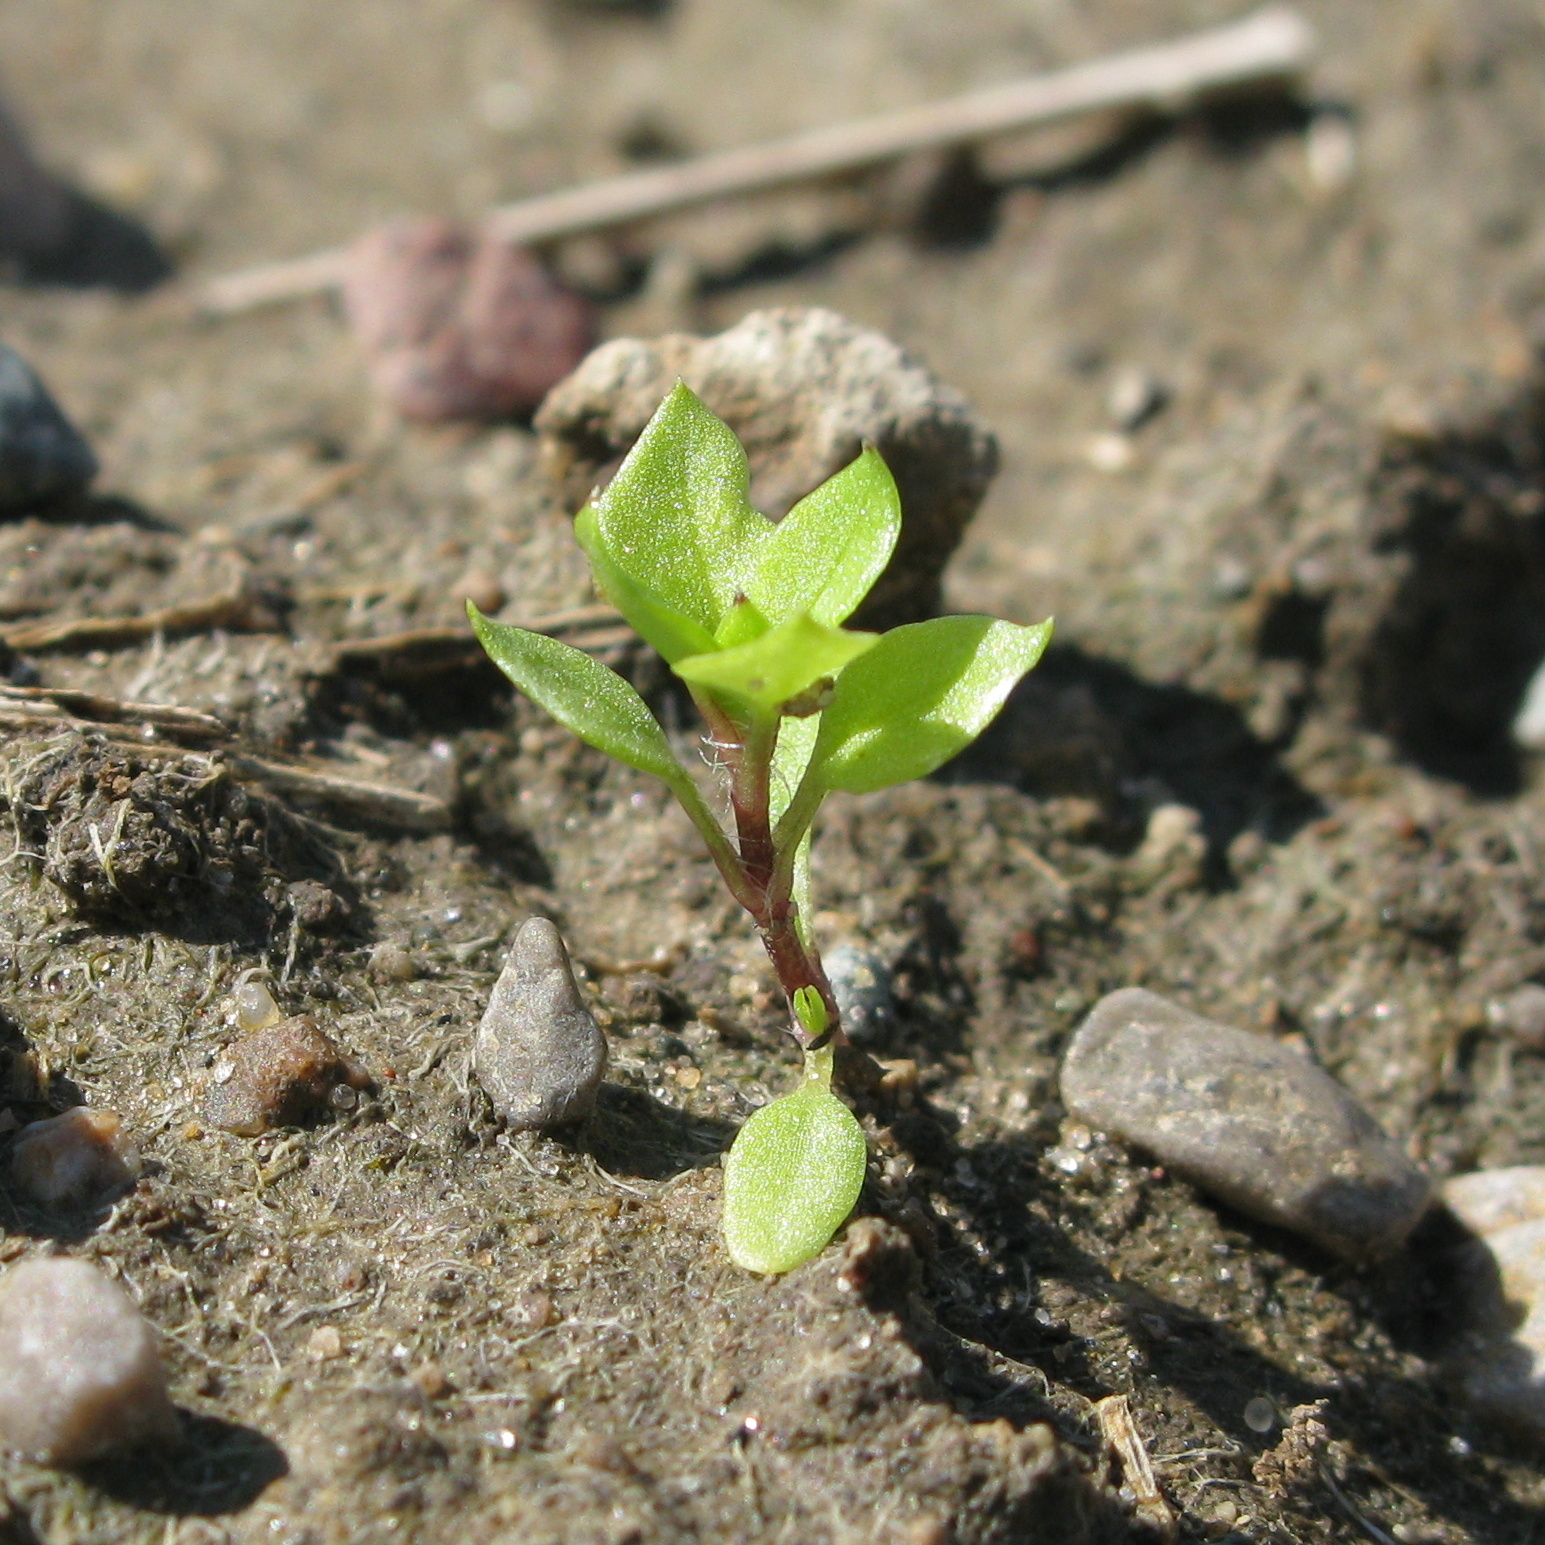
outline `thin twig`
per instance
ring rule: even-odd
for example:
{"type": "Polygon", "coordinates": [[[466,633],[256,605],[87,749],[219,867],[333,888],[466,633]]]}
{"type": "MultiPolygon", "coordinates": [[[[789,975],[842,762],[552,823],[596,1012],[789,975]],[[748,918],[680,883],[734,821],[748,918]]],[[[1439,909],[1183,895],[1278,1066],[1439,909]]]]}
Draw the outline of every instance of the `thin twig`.
{"type": "Polygon", "coordinates": [[[187,707],[125,700],[81,690],[64,688],[27,688],[0,684],[0,713],[30,723],[59,719],[64,715],[94,723],[142,725],[174,737],[206,740],[226,738],[228,728],[216,717],[187,707]]]}
{"type": "MultiPolygon", "coordinates": [[[[505,241],[537,243],[634,222],[726,197],[861,169],[907,154],[956,146],[1090,112],[1148,107],[1171,112],[1201,94],[1296,73],[1308,62],[1314,39],[1306,22],[1291,7],[1271,6],[1235,23],[933,103],[698,157],[685,163],[632,173],[496,208],[487,215],[487,229],[505,241]]],[[[348,252],[340,248],[238,271],[204,285],[194,299],[205,315],[233,314],[273,302],[323,293],[342,283],[348,252]]]]}
{"type": "Polygon", "coordinates": [[[1132,1417],[1127,1395],[1117,1394],[1096,1401],[1093,1410],[1102,1435],[1119,1458],[1124,1480],[1134,1499],[1137,1515],[1167,1539],[1172,1538],[1176,1529],[1175,1515],[1158,1485],[1145,1447],[1132,1417]]]}
{"type": "Polygon", "coordinates": [[[400,829],[429,832],[446,830],[452,825],[452,809],[446,801],[425,793],[394,786],[359,781],[290,764],[279,763],[239,753],[228,753],[226,760],[237,777],[259,783],[272,790],[347,808],[356,814],[400,829]]]}
{"type": "Polygon", "coordinates": [[[144,641],[158,633],[168,637],[224,628],[236,631],[271,631],[275,622],[261,600],[242,587],[199,601],[178,604],[138,615],[103,618],[87,618],[24,625],[0,632],[0,640],[17,652],[32,653],[115,648],[144,641]]]}

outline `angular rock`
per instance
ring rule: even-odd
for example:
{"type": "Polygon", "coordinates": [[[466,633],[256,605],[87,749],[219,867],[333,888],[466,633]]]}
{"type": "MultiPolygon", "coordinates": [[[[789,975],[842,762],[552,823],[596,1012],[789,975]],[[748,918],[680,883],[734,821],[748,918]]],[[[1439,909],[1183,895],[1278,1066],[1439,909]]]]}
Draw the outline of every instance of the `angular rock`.
{"type": "Polygon", "coordinates": [[[40,504],[82,492],[96,475],[99,465],[88,443],[66,417],[30,366],[12,349],[0,343],[0,516],[20,514],[40,504]]]}
{"type": "Polygon", "coordinates": [[[919,619],[938,609],[940,574],[997,469],[997,443],[964,399],[888,338],[824,309],[779,308],[751,313],[732,329],[708,339],[673,333],[653,340],[619,339],[603,345],[549,395],[536,417],[548,469],[562,480],[570,506],[579,505],[597,484],[608,479],[677,378],[683,379],[742,438],[751,466],[753,504],[774,519],[854,458],[866,442],[877,446],[895,476],[901,496],[904,525],[891,564],[860,611],[855,626],[881,627],[919,619]]]}
{"type": "Polygon", "coordinates": [[[124,1290],[87,1262],[62,1258],[28,1260],[11,1268],[0,1281],[0,1441],[41,1463],[67,1468],[147,1443],[176,1443],[180,1438],[180,1424],[168,1394],[157,1334],[124,1290]]]}
{"type": "Polygon", "coordinates": [[[336,1044],[318,1028],[309,1015],[284,1020],[254,1033],[234,1047],[212,1070],[212,1084],[204,1105],[205,1118],[211,1125],[241,1136],[257,1136],[276,1127],[294,1125],[334,1102],[338,1090],[369,1088],[371,1080],[365,1069],[346,1058],[336,1044]]]}
{"type": "Polygon", "coordinates": [[[1063,1062],[1061,1082],[1064,1103],[1080,1120],[1154,1154],[1168,1167],[1251,1217],[1292,1230],[1351,1262],[1373,1260],[1399,1247],[1428,1207],[1432,1185],[1342,1086],[1295,1049],[1209,1020],[1142,989],[1123,989],[1103,997],[1076,1033],[1063,1062]]]}
{"type": "Polygon", "coordinates": [[[11,1154],[11,1175],[16,1188],[40,1206],[50,1208],[79,1206],[130,1185],[141,1173],[141,1157],[135,1145],[124,1131],[121,1119],[114,1111],[81,1107],[27,1125],[18,1133],[11,1154]]]}
{"type": "Polygon", "coordinates": [[[547,918],[533,917],[521,927],[480,1024],[475,1047],[475,1069],[501,1120],[513,1130],[549,1130],[580,1121],[590,1113],[607,1064],[607,1042],[581,997],[559,930],[547,918]]]}
{"type": "Polygon", "coordinates": [[[476,229],[439,219],[397,221],[366,233],[351,247],[344,289],[346,311],[367,357],[370,375],[377,389],[406,417],[430,421],[497,418],[528,412],[583,359],[594,338],[594,313],[587,301],[559,287],[531,252],[476,229]]]}
{"type": "Polygon", "coordinates": [[[895,1020],[891,973],[882,958],[871,951],[847,944],[835,946],[824,958],[823,963],[840,1011],[843,1031],[854,1041],[865,1044],[881,1038],[895,1020]]]}

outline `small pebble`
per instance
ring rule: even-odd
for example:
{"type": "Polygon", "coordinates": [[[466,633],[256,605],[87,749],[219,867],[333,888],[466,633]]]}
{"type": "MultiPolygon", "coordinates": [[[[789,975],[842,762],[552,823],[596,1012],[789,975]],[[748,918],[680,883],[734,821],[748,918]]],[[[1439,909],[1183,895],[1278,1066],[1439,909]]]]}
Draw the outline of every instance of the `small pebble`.
{"type": "Polygon", "coordinates": [[[1545,662],[1536,669],[1524,693],[1522,703],[1513,721],[1511,731],[1514,741],[1523,749],[1536,752],[1545,750],[1545,662]]]}
{"type": "Polygon", "coordinates": [[[87,1262],[57,1257],[27,1261],[12,1267],[0,1281],[0,1440],[39,1463],[70,1468],[114,1452],[152,1443],[175,1444],[181,1437],[178,1417],[169,1397],[156,1333],[124,1290],[87,1262]]]}
{"type": "Polygon", "coordinates": [[[1145,990],[1128,988],[1102,998],[1074,1037],[1064,1060],[1060,1081],[1065,1105],[1078,1119],[1155,1155],[1160,1162],[1251,1217],[1295,1231],[1351,1262],[1371,1260],[1397,1249],[1428,1207],[1432,1185],[1343,1087],[1301,1053],[1267,1038],[1215,1023],[1145,990]]]}
{"type": "Polygon", "coordinates": [[[372,948],[369,963],[369,972],[376,981],[402,984],[413,981],[417,975],[417,966],[410,952],[400,944],[384,942],[372,948]]]}
{"type": "Polygon", "coordinates": [[[1471,1330],[1466,1346],[1452,1361],[1450,1371],[1468,1402],[1482,1417],[1540,1438],[1545,1436],[1545,1220],[1538,1219],[1489,1230],[1462,1258],[1458,1276],[1471,1330]]]}
{"type": "Polygon", "coordinates": [[[1252,1431],[1259,1434],[1265,1434],[1271,1431],[1277,1422],[1277,1412],[1274,1403],[1266,1397],[1257,1396],[1248,1401],[1244,1407],[1243,1416],[1246,1426],[1252,1431]]]}
{"type": "Polygon", "coordinates": [[[13,350],[0,343],[0,516],[19,514],[48,501],[83,492],[97,473],[98,465],[90,446],[64,415],[31,367],[13,350]]]}
{"type": "Polygon", "coordinates": [[[76,1207],[132,1184],[142,1169],[139,1151],[125,1133],[120,1117],[110,1110],[80,1107],[25,1126],[16,1138],[11,1157],[11,1176],[18,1189],[44,1208],[76,1207]]]}
{"type": "Polygon", "coordinates": [[[560,288],[530,251],[473,228],[441,219],[400,220],[364,234],[350,250],[344,288],[345,308],[367,357],[370,374],[377,389],[406,417],[428,421],[496,418],[528,412],[585,357],[596,331],[593,309],[584,299],[560,288]]]}
{"type": "Polygon", "coordinates": [[[277,1127],[297,1124],[311,1113],[328,1108],[332,1091],[341,1083],[356,1089],[370,1088],[370,1076],[357,1063],[350,1062],[309,1016],[297,1016],[255,1033],[228,1051],[213,1070],[203,1115],[209,1124],[241,1136],[255,1136],[277,1127]]]}
{"type": "Polygon", "coordinates": [[[485,570],[469,569],[456,583],[453,588],[458,598],[471,601],[479,611],[488,616],[496,616],[504,607],[508,599],[506,591],[496,576],[485,570]]]}
{"type": "Polygon", "coordinates": [[[269,988],[261,982],[249,980],[238,986],[231,995],[231,1018],[236,1027],[245,1032],[251,1032],[266,1028],[277,1023],[284,1017],[269,988]]]}
{"type": "Polygon", "coordinates": [[[1103,432],[1089,436],[1084,445],[1084,456],[1090,467],[1099,472],[1115,474],[1125,470],[1132,464],[1135,453],[1133,442],[1127,435],[1114,432],[1103,432]]]}
{"type": "Polygon", "coordinates": [[[1338,192],[1349,184],[1356,172],[1357,156],[1357,139],[1352,123],[1344,114],[1337,112],[1324,112],[1313,116],[1305,135],[1305,161],[1310,182],[1317,191],[1326,194],[1338,192]]]}
{"type": "Polygon", "coordinates": [[[1492,1001],[1487,1006],[1487,1019],[1492,1028],[1509,1035],[1521,1046],[1534,1051],[1545,1050],[1545,987],[1531,981],[1492,1001]]]}
{"type": "Polygon", "coordinates": [[[583,1120],[591,1112],[607,1063],[607,1043],[579,991],[561,936],[550,920],[534,916],[521,927],[480,1025],[475,1046],[475,1070],[500,1119],[513,1130],[547,1130],[583,1120]]]}
{"type": "Polygon", "coordinates": [[[341,1334],[335,1325],[323,1325],[316,1328],[309,1337],[306,1346],[306,1354],[309,1359],[316,1362],[322,1362],[338,1358],[344,1354],[344,1346],[341,1334]]]}
{"type": "Polygon", "coordinates": [[[1166,403],[1168,395],[1163,383],[1150,372],[1140,367],[1128,366],[1118,371],[1107,394],[1106,409],[1109,417],[1120,431],[1133,432],[1160,411],[1166,403]]]}
{"type": "Polygon", "coordinates": [[[841,1015],[843,1031],[856,1043],[869,1043],[882,1039],[894,1023],[895,1013],[891,973],[882,958],[872,951],[848,944],[841,944],[832,949],[823,961],[841,1015]]]}
{"type": "Polygon", "coordinates": [[[1480,1236],[1515,1224],[1545,1220],[1545,1166],[1513,1166],[1497,1169],[1477,1171],[1451,1178],[1443,1183],[1440,1193],[1443,1202],[1461,1223],[1480,1236]]]}

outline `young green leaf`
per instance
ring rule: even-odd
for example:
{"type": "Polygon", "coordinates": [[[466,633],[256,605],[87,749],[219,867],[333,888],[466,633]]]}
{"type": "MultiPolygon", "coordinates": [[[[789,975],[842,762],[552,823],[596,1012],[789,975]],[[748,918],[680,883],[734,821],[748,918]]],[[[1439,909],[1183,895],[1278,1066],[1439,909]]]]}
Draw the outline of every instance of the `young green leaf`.
{"type": "Polygon", "coordinates": [[[749,476],[745,454],[735,434],[680,381],[649,422],[609,486],[595,503],[595,530],[601,546],[613,564],[664,605],[687,616],[711,633],[744,588],[742,581],[757,548],[773,530],[773,524],[751,507],[748,497],[749,476]]]}
{"type": "Polygon", "coordinates": [[[766,1273],[785,1273],[819,1253],[850,1214],[862,1187],[866,1162],[866,1139],[855,1117],[819,1078],[811,1077],[796,1091],[755,1112],[738,1133],[725,1165],[723,1223],[725,1243],[732,1260],[746,1269],[766,1273]]]}
{"type": "Polygon", "coordinates": [[[618,760],[673,784],[687,778],[657,720],[632,686],[621,677],[582,652],[549,637],[486,619],[470,601],[467,612],[480,642],[494,663],[520,690],[581,739],[618,760]]]}
{"type": "Polygon", "coordinates": [[[744,588],[764,614],[775,623],[807,611],[816,621],[834,625],[844,621],[867,595],[893,553],[901,525],[900,497],[889,469],[873,447],[865,447],[858,458],[797,503],[759,546],[744,588]]]}
{"type": "Polygon", "coordinates": [[[927,775],[969,745],[992,720],[1019,679],[1037,663],[1051,636],[1051,622],[1028,628],[984,617],[952,616],[899,627],[883,635],[877,645],[845,670],[823,715],[813,759],[823,786],[860,794],[927,775]]]}
{"type": "Polygon", "coordinates": [[[676,674],[688,682],[731,697],[764,715],[775,714],[781,706],[824,678],[835,677],[854,660],[880,643],[880,635],[845,630],[820,623],[800,612],[745,644],[678,660],[672,665],[676,674]]]}
{"type": "Polygon", "coordinates": [[[598,587],[640,636],[668,662],[718,648],[713,635],[691,617],[667,605],[614,561],[610,552],[599,536],[594,508],[587,504],[575,518],[575,536],[588,557],[598,587]]]}

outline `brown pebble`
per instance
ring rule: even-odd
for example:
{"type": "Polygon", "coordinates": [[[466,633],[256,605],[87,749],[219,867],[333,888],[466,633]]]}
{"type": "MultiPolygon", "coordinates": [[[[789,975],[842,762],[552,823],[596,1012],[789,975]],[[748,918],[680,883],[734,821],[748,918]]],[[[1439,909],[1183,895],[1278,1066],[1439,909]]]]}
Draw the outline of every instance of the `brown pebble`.
{"type": "Polygon", "coordinates": [[[431,1361],[421,1364],[411,1371],[409,1377],[426,1399],[433,1400],[441,1398],[451,1391],[452,1387],[450,1380],[438,1364],[431,1361]]]}
{"type": "Polygon", "coordinates": [[[369,1087],[369,1075],[355,1063],[350,1062],[309,1016],[297,1016],[254,1034],[231,1049],[215,1069],[203,1112],[209,1124],[242,1136],[255,1136],[277,1127],[296,1124],[310,1114],[327,1106],[332,1089],[343,1083],[358,1089],[369,1087]]]}
{"type": "Polygon", "coordinates": [[[404,983],[414,980],[417,975],[417,965],[408,950],[398,944],[382,942],[372,949],[369,962],[369,970],[372,977],[381,982],[404,983]]]}
{"type": "Polygon", "coordinates": [[[453,587],[458,597],[470,601],[485,615],[494,616],[503,609],[508,598],[505,590],[496,577],[487,571],[479,569],[469,569],[453,587]]]}
{"type": "Polygon", "coordinates": [[[15,1185],[30,1199],[45,1208],[76,1207],[131,1184],[141,1173],[140,1153],[123,1129],[121,1118],[111,1110],[79,1108],[27,1125],[16,1138],[10,1168],[15,1185]]]}
{"type": "Polygon", "coordinates": [[[316,1328],[309,1337],[306,1346],[306,1354],[309,1359],[316,1362],[322,1362],[338,1358],[345,1352],[341,1334],[335,1326],[323,1325],[316,1328]]]}
{"type": "Polygon", "coordinates": [[[396,221],[366,233],[350,249],[344,292],[346,311],[365,352],[374,386],[405,416],[426,421],[497,418],[529,411],[586,356],[594,335],[594,309],[582,298],[562,289],[529,251],[471,227],[439,218],[396,221]]]}

